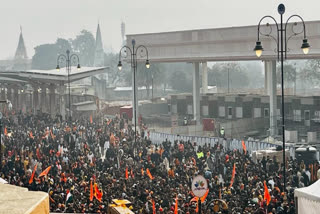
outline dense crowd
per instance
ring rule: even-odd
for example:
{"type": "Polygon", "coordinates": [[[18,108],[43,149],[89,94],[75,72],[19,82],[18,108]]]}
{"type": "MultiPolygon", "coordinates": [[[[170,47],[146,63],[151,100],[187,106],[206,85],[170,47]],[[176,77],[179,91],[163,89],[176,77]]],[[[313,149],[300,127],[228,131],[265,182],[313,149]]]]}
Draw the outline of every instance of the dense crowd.
{"type": "Polygon", "coordinates": [[[165,141],[160,145],[155,145],[149,140],[148,131],[143,129],[137,136],[136,144],[134,140],[134,132],[127,120],[117,117],[104,121],[84,119],[75,121],[68,125],[60,120],[59,116],[53,120],[47,115],[38,116],[19,114],[1,119],[3,128],[2,146],[3,156],[1,166],[0,176],[11,184],[26,187],[30,190],[48,192],[50,200],[50,208],[51,212],[86,213],[106,213],[112,199],[126,199],[132,202],[130,209],[135,213],[153,213],[153,208],[158,213],[174,213],[175,205],[177,200],[179,213],[196,213],[198,207],[190,188],[192,179],[196,175],[203,175],[208,181],[209,192],[201,206],[202,213],[295,213],[294,196],[294,188],[307,186],[316,180],[316,173],[319,167],[317,163],[307,165],[288,158],[286,163],[287,181],[286,190],[283,189],[283,165],[279,163],[272,157],[264,158],[257,163],[253,162],[249,154],[239,150],[229,151],[220,144],[199,146],[196,142],[187,142],[179,141],[173,142],[165,141]],[[95,183],[102,193],[101,201],[94,199],[90,201],[90,183],[95,183]],[[264,199],[264,181],[266,181],[271,197],[269,206],[264,199]],[[46,176],[38,177],[48,166],[52,167],[46,176]],[[232,185],[230,185],[234,164],[235,166],[235,177],[232,185]],[[29,183],[36,164],[37,165],[33,181],[29,183]],[[68,194],[72,195],[72,200],[67,200],[68,194]]]}

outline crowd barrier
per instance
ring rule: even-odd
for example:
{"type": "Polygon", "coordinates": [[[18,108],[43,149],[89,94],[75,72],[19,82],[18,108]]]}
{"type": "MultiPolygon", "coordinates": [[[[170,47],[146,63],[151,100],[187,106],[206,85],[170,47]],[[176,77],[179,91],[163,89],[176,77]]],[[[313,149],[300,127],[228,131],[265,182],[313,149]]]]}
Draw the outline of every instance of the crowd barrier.
{"type": "MultiPolygon", "coordinates": [[[[243,149],[242,144],[242,140],[234,139],[228,139],[226,140],[222,138],[214,137],[189,136],[163,133],[154,132],[150,132],[150,136],[149,137],[151,141],[155,144],[159,145],[160,144],[166,140],[170,141],[173,144],[175,140],[179,140],[195,142],[197,143],[197,145],[203,146],[206,144],[211,146],[212,148],[215,144],[219,143],[222,144],[225,149],[230,150],[241,150],[243,149]]],[[[264,150],[272,147],[276,147],[277,145],[271,143],[255,141],[244,141],[246,148],[247,151],[250,155],[253,151],[264,150]]],[[[286,149],[289,149],[290,155],[293,158],[295,158],[295,149],[293,145],[289,145],[291,146],[286,146],[286,149]]]]}

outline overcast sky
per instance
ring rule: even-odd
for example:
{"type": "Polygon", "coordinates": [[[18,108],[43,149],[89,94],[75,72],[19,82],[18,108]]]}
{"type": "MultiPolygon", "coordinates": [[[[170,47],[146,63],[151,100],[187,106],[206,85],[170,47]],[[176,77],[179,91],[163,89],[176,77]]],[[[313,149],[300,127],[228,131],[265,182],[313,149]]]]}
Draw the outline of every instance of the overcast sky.
{"type": "Polygon", "coordinates": [[[34,54],[34,47],[40,44],[49,43],[54,43],[57,37],[66,38],[74,38],[83,29],[87,29],[95,34],[98,20],[100,20],[101,29],[104,46],[108,49],[112,47],[115,52],[119,50],[121,43],[121,33],[120,26],[122,19],[126,24],[126,34],[171,31],[183,30],[251,25],[256,25],[261,17],[265,15],[271,15],[278,18],[277,11],[277,7],[279,3],[284,3],[286,7],[286,12],[285,17],[294,14],[299,14],[307,21],[316,20],[320,20],[319,8],[320,4],[319,0],[285,0],[281,1],[275,0],[0,0],[1,5],[0,12],[0,59],[5,59],[13,56],[17,45],[21,24],[29,58],[34,54]]]}

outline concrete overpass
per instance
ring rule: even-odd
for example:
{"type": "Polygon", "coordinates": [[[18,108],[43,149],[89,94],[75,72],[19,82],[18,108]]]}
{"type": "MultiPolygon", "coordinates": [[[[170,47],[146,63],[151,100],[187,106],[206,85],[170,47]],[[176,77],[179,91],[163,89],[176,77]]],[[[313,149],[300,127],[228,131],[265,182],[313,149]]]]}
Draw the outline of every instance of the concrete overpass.
{"type": "MultiPolygon", "coordinates": [[[[207,93],[207,61],[232,61],[263,60],[265,64],[265,88],[270,96],[270,123],[271,135],[275,135],[277,123],[276,118],[276,62],[277,58],[276,43],[271,37],[260,36],[264,51],[261,58],[257,58],[253,50],[257,39],[257,25],[253,26],[248,26],[208,29],[168,32],[127,35],[127,45],[131,47],[131,40],[135,39],[137,45],[145,45],[148,49],[150,62],[189,62],[194,63],[193,82],[193,106],[194,118],[199,124],[200,120],[200,79],[199,77],[200,63],[202,63],[202,79],[203,93],[207,93]]],[[[308,41],[311,46],[310,51],[308,55],[304,55],[301,49],[302,41],[302,34],[291,38],[288,43],[288,50],[287,59],[313,59],[320,58],[320,21],[305,22],[308,41]]],[[[287,29],[287,33],[290,37],[293,23],[289,23],[287,29]]],[[[295,31],[298,32],[302,30],[302,24],[298,22],[297,26],[295,26],[295,31]]],[[[269,27],[261,25],[261,32],[269,32],[269,27]]],[[[276,33],[275,25],[269,25],[273,28],[273,32],[276,33]]]]}

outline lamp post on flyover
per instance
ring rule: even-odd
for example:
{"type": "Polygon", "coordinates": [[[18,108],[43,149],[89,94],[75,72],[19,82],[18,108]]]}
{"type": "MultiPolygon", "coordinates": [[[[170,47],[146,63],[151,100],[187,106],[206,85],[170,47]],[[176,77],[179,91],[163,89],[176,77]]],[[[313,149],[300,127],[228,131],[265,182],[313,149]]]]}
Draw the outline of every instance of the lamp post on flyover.
{"type": "Polygon", "coordinates": [[[279,25],[274,17],[268,15],[261,18],[258,25],[257,40],[254,50],[259,58],[262,54],[263,48],[260,39],[260,34],[264,36],[270,37],[275,40],[277,45],[277,49],[276,49],[278,57],[277,57],[281,64],[281,90],[282,92],[281,97],[282,103],[281,101],[282,107],[282,130],[283,152],[283,191],[286,192],[286,180],[285,157],[285,130],[284,97],[284,74],[283,63],[287,56],[288,49],[287,44],[290,38],[303,33],[303,39],[301,48],[304,54],[308,54],[310,46],[306,37],[306,33],[305,24],[301,16],[297,15],[291,15],[284,24],[283,21],[283,15],[285,12],[285,7],[283,4],[279,4],[278,8],[278,12],[280,15],[280,27],[279,25]],[[272,26],[267,23],[267,27],[270,27],[270,31],[265,34],[260,31],[260,23],[266,18],[272,19],[275,22],[277,37],[271,36],[272,30],[272,26]],[[294,31],[294,27],[298,23],[294,23],[292,30],[292,34],[287,38],[287,27],[289,20],[294,17],[298,18],[302,21],[303,27],[303,31],[299,32],[294,31]]]}
{"type": "Polygon", "coordinates": [[[148,50],[144,45],[140,45],[137,47],[135,47],[136,44],[134,38],[132,41],[132,49],[126,45],[121,48],[119,52],[119,59],[118,68],[120,72],[122,68],[122,64],[121,60],[122,54],[121,56],[122,51],[126,53],[125,59],[128,55],[127,50],[129,50],[130,54],[130,60],[131,68],[133,68],[133,97],[134,117],[134,141],[136,145],[136,137],[137,133],[136,124],[136,116],[137,118],[136,112],[137,114],[136,107],[136,92],[136,75],[138,62],[137,57],[138,53],[141,58],[145,56],[147,57],[145,65],[147,69],[150,68],[150,65],[148,57],[148,50]],[[140,53],[137,52],[140,51],[140,53]]]}
{"type": "Polygon", "coordinates": [[[66,55],[62,54],[59,55],[57,59],[57,66],[56,68],[59,72],[60,68],[60,63],[61,63],[65,62],[67,71],[68,79],[68,97],[69,101],[68,105],[69,109],[69,118],[68,118],[70,125],[72,121],[71,108],[71,99],[70,82],[70,75],[72,64],[78,65],[77,66],[78,71],[80,68],[80,61],[78,55],[74,54],[71,54],[70,56],[70,52],[68,49],[66,52],[66,55]]]}

